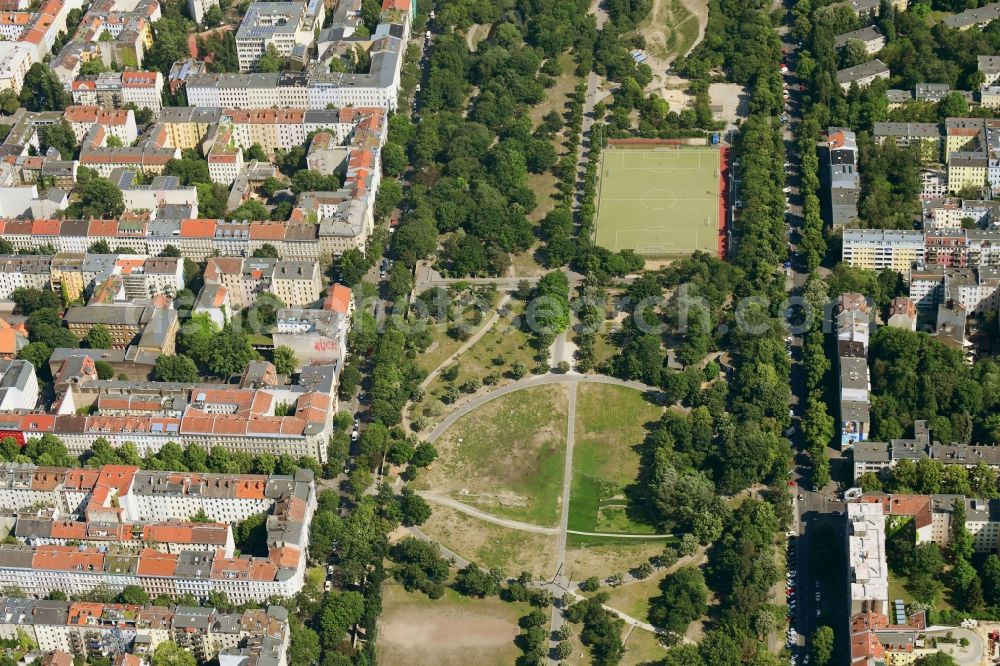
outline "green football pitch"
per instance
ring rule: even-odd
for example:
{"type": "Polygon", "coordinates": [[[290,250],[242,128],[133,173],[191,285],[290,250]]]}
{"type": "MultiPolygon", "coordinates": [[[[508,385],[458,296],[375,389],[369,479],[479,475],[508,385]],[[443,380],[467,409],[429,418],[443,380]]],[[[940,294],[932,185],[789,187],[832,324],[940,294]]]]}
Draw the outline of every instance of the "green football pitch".
{"type": "Polygon", "coordinates": [[[655,257],[685,256],[699,250],[718,256],[720,251],[721,177],[720,149],[705,147],[668,147],[653,148],[610,148],[603,151],[600,172],[595,240],[597,244],[614,251],[629,249],[646,256],[655,257]]]}

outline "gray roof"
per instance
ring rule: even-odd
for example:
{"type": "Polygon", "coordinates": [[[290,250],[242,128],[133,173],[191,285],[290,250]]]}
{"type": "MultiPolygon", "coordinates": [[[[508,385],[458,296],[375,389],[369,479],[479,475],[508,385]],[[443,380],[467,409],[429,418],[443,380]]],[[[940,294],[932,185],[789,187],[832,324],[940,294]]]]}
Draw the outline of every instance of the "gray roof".
{"type": "Polygon", "coordinates": [[[835,38],[834,46],[838,49],[846,45],[848,41],[853,40],[864,42],[874,41],[880,39],[884,40],[884,36],[880,33],[876,27],[870,26],[861,29],[838,35],[835,38]]]}
{"type": "Polygon", "coordinates": [[[845,400],[840,402],[840,408],[841,420],[860,423],[866,423],[870,422],[870,412],[868,403],[865,402],[845,400]]]}
{"type": "Polygon", "coordinates": [[[905,103],[913,99],[913,95],[909,90],[895,89],[889,89],[886,93],[886,97],[891,104],[900,104],[905,103]]]}
{"type": "Polygon", "coordinates": [[[147,306],[141,305],[91,305],[89,306],[73,306],[68,309],[64,318],[68,324],[95,324],[139,326],[142,322],[147,306]]]}
{"type": "MultiPolygon", "coordinates": [[[[941,137],[942,133],[939,125],[935,123],[916,123],[894,122],[875,122],[872,135],[876,138],[882,137],[927,138],[937,139],[941,137]]],[[[905,94],[909,97],[909,92],[905,94]]]]}
{"type": "Polygon", "coordinates": [[[887,78],[889,74],[889,68],[881,60],[875,59],[873,60],[856,66],[838,70],[837,75],[837,79],[839,83],[847,83],[874,76],[885,75],[887,78]]]}
{"type": "Polygon", "coordinates": [[[969,9],[965,11],[945,17],[942,22],[948,27],[953,28],[960,28],[967,27],[978,24],[985,24],[1000,17],[1000,3],[993,3],[979,8],[969,9]]]}
{"type": "Polygon", "coordinates": [[[889,463],[891,460],[889,443],[883,442],[860,441],[854,444],[853,449],[853,458],[855,462],[884,463],[889,463]]]}
{"type": "Polygon", "coordinates": [[[268,39],[277,34],[286,33],[294,33],[305,12],[305,2],[252,2],[249,7],[236,33],[236,39],[268,39]]]}

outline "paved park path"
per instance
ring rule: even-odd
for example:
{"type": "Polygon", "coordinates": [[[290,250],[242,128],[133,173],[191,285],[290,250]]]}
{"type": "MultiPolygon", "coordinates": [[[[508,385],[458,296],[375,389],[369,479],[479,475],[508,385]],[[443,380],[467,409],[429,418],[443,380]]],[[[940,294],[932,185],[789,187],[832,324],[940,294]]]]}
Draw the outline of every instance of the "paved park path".
{"type": "Polygon", "coordinates": [[[543,375],[533,376],[510,383],[489,392],[466,398],[458,403],[458,407],[450,413],[426,435],[418,435],[422,440],[433,443],[459,418],[499,397],[525,388],[558,383],[593,383],[617,385],[659,395],[663,392],[659,388],[635,381],[623,380],[605,375],[563,374],[550,373],[543,375]]]}

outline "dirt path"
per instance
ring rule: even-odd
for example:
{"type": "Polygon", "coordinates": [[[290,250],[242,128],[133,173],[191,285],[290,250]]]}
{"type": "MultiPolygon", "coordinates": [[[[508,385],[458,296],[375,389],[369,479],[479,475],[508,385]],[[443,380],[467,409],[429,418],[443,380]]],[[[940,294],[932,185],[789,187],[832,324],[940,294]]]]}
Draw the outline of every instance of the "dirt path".
{"type": "Polygon", "coordinates": [[[559,527],[545,527],[516,520],[501,518],[480,510],[468,504],[453,499],[445,495],[428,491],[417,491],[417,494],[429,502],[445,506],[487,522],[511,529],[534,533],[551,535],[559,533],[559,527]]]}
{"type": "Polygon", "coordinates": [[[480,42],[489,36],[492,24],[473,24],[468,30],[466,36],[466,41],[470,52],[475,52],[477,49],[479,41],[480,42]]]}

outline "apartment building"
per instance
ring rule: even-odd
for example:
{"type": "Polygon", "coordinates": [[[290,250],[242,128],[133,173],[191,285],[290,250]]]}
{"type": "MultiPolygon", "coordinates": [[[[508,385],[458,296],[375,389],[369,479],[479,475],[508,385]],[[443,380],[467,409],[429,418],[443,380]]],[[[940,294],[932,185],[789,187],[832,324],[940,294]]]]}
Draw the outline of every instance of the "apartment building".
{"type": "Polygon", "coordinates": [[[350,288],[335,283],[328,291],[321,309],[288,308],[279,310],[272,335],[275,346],[287,346],[293,350],[300,366],[315,364],[333,364],[340,369],[346,357],[346,339],[354,309],[354,298],[350,288]]]}
{"type": "Polygon", "coordinates": [[[956,231],[966,227],[987,228],[994,225],[994,220],[1000,219],[1000,202],[976,200],[965,200],[954,198],[941,198],[922,201],[923,228],[927,230],[945,230],[956,231]]]}
{"type": "Polygon", "coordinates": [[[218,183],[230,187],[244,168],[243,151],[232,139],[232,133],[230,129],[220,126],[212,141],[211,147],[207,153],[209,176],[213,183],[218,183]]]}
{"type": "Polygon", "coordinates": [[[241,72],[255,70],[260,59],[270,47],[274,47],[280,57],[289,58],[297,46],[307,47],[313,43],[312,21],[307,21],[306,2],[253,2],[249,7],[236,33],[237,55],[241,72]]]}
{"type": "Polygon", "coordinates": [[[31,66],[35,61],[35,50],[28,45],[20,42],[5,41],[0,43],[0,90],[12,90],[15,94],[19,94],[23,85],[24,77],[31,66]]]}
{"type": "Polygon", "coordinates": [[[911,297],[905,297],[901,296],[893,299],[890,308],[890,314],[886,324],[891,327],[900,328],[912,331],[916,331],[917,325],[917,307],[914,301],[911,297]]]}
{"type": "Polygon", "coordinates": [[[73,131],[77,141],[81,142],[95,124],[103,127],[108,136],[115,136],[125,145],[130,145],[138,138],[138,134],[133,111],[121,109],[111,109],[107,110],[97,106],[85,106],[76,105],[65,108],[65,117],[73,131]]]}
{"type": "Polygon", "coordinates": [[[920,231],[859,229],[843,229],[842,260],[853,267],[882,270],[887,268],[905,273],[915,262],[923,261],[925,257],[925,233],[920,231]]]}
{"type": "Polygon", "coordinates": [[[938,162],[941,158],[943,142],[943,136],[940,126],[934,123],[884,122],[875,122],[873,128],[873,138],[878,145],[882,145],[890,139],[898,146],[904,146],[919,145],[923,162],[938,162]]]}
{"type": "Polygon", "coordinates": [[[947,268],[936,266],[929,267],[924,266],[910,271],[910,297],[919,308],[930,311],[947,302],[957,304],[969,315],[986,313],[996,311],[1000,308],[1000,268],[993,266],[982,266],[970,268],[947,268]]]}
{"type": "Polygon", "coordinates": [[[319,300],[322,294],[321,273],[318,263],[260,258],[211,258],[206,266],[204,282],[220,284],[226,289],[232,308],[240,309],[251,306],[261,293],[273,293],[287,305],[304,306],[310,305],[319,300]]]}
{"type": "MultiPolygon", "coordinates": [[[[219,583],[235,593],[234,603],[256,600],[279,579],[290,581],[284,588],[293,594],[302,586],[309,527],[316,503],[312,472],[300,469],[294,477],[142,471],[132,466],[104,466],[96,470],[41,467],[22,464],[0,464],[0,495],[9,507],[18,512],[12,534],[25,545],[0,551],[0,579],[15,580],[17,564],[30,554],[41,581],[14,583],[24,590],[69,587],[78,592],[102,578],[114,587],[121,575],[137,577],[153,597],[160,594],[179,595],[190,582],[156,579],[185,577],[184,563],[205,563],[204,578],[230,580],[221,573],[242,568],[251,575],[236,576],[232,583],[219,583]],[[269,513],[267,524],[267,558],[235,557],[231,525],[263,512],[269,513]],[[62,571],[66,556],[96,563],[97,559],[122,569],[114,571],[96,566],[62,571]],[[204,512],[210,522],[191,523],[189,516],[204,512]],[[175,574],[163,574],[166,566],[175,566],[175,574]]],[[[122,410],[142,411],[141,400],[108,399],[122,410]]]]}
{"type": "Polygon", "coordinates": [[[961,465],[970,469],[981,463],[995,470],[1000,469],[1000,451],[998,447],[956,444],[944,445],[932,439],[926,421],[916,421],[914,425],[915,437],[908,439],[894,439],[888,442],[865,441],[854,446],[853,471],[855,480],[864,473],[871,472],[878,474],[887,469],[891,469],[900,459],[908,459],[915,462],[923,456],[940,462],[946,465],[961,465]]]}
{"type": "MultiPolygon", "coordinates": [[[[21,414],[0,413],[0,430],[23,441],[49,434],[59,437],[75,456],[90,449],[97,438],[105,438],[114,448],[131,441],[143,456],[157,452],[169,441],[183,445],[196,444],[210,450],[215,447],[257,455],[268,453],[274,455],[311,456],[325,463],[332,418],[337,409],[336,392],[338,368],[332,365],[315,365],[303,368],[296,385],[281,385],[272,364],[252,361],[240,380],[239,391],[229,384],[216,385],[210,384],[191,385],[135,382],[120,380],[99,381],[87,371],[82,357],[90,355],[87,350],[71,350],[52,355],[65,361],[56,371],[55,383],[61,390],[51,414],[21,414]],[[159,406],[126,413],[102,400],[102,396],[147,395],[159,395],[159,406]],[[291,412],[288,416],[276,416],[275,407],[286,404],[291,412]],[[86,408],[87,416],[78,415],[76,410],[86,408]]],[[[91,350],[96,360],[105,360],[103,350],[91,350]]]]}
{"type": "Polygon", "coordinates": [[[157,347],[156,351],[168,354],[174,353],[175,346],[174,341],[179,324],[176,311],[158,308],[150,304],[115,304],[107,305],[72,306],[66,312],[64,319],[69,331],[82,340],[94,326],[103,325],[108,329],[111,336],[113,349],[124,349],[134,344],[144,347],[157,347]]]}
{"type": "Polygon", "coordinates": [[[15,290],[20,288],[39,289],[45,289],[49,287],[50,279],[49,275],[52,263],[52,257],[37,255],[7,255],[0,257],[0,298],[8,299],[15,290]]]}
{"type": "Polygon", "coordinates": [[[845,293],[838,297],[832,312],[838,351],[839,367],[839,387],[840,445],[842,449],[847,449],[868,438],[870,426],[870,382],[867,363],[867,353],[872,314],[871,306],[863,295],[855,293],[845,293]]]}
{"type": "MultiPolygon", "coordinates": [[[[277,606],[231,613],[211,608],[175,606],[166,607],[86,602],[56,601],[0,597],[0,638],[17,639],[19,632],[25,632],[41,651],[64,655],[72,662],[72,656],[98,658],[115,658],[114,666],[138,666],[164,641],[174,641],[192,652],[200,663],[217,658],[225,665],[287,666],[287,650],[290,638],[287,609],[277,606]]],[[[40,662],[60,666],[63,661],[40,662]]]]}
{"type": "Polygon", "coordinates": [[[928,168],[926,169],[921,169],[920,175],[921,181],[921,188],[920,199],[937,199],[947,196],[948,192],[947,171],[935,168],[928,168]]]}
{"type": "Polygon", "coordinates": [[[106,144],[108,134],[102,126],[96,125],[89,131],[81,145],[79,163],[94,170],[104,177],[109,177],[112,171],[118,168],[130,168],[140,170],[148,174],[159,175],[163,173],[167,163],[172,159],[180,159],[181,150],[166,145],[167,137],[162,128],[155,127],[144,135],[134,146],[110,147],[106,144]]]}
{"type": "Polygon", "coordinates": [[[867,502],[851,502],[846,504],[846,535],[848,571],[847,584],[851,615],[862,613],[875,613],[883,615],[888,614],[888,569],[885,547],[885,517],[881,503],[867,502]]]}
{"type": "Polygon", "coordinates": [[[971,106],[976,104],[976,97],[971,91],[955,90],[945,83],[924,82],[916,84],[914,94],[916,101],[936,104],[942,101],[953,93],[961,95],[966,101],[971,106]]]}
{"type": "Polygon", "coordinates": [[[899,89],[890,89],[886,91],[886,98],[888,102],[888,110],[892,111],[896,109],[901,108],[914,99],[912,91],[899,89]]]}
{"type": "Polygon", "coordinates": [[[127,211],[136,211],[145,210],[150,211],[155,215],[158,210],[165,206],[188,206],[193,212],[193,216],[197,217],[198,200],[196,186],[181,186],[179,178],[175,176],[157,176],[148,184],[141,184],[138,172],[132,169],[119,168],[112,171],[108,178],[122,190],[123,200],[127,211]]]}
{"type": "Polygon", "coordinates": [[[947,118],[945,122],[945,158],[955,153],[971,153],[983,151],[987,145],[986,136],[986,121],[980,118],[947,118]]]}
{"type": "Polygon", "coordinates": [[[848,92],[853,84],[861,88],[867,87],[877,79],[889,80],[890,70],[882,61],[876,59],[859,65],[838,70],[836,74],[837,81],[844,92],[848,92]]]}
{"type": "Polygon", "coordinates": [[[139,108],[148,108],[157,114],[162,108],[161,98],[164,84],[161,72],[137,71],[107,72],[98,75],[80,76],[71,81],[70,89],[75,105],[95,105],[107,108],[121,108],[130,103],[134,104],[139,108]]]}
{"type": "Polygon", "coordinates": [[[974,188],[981,190],[987,185],[990,162],[986,152],[954,152],[949,155],[947,164],[948,170],[948,189],[952,192],[958,192],[965,188],[974,188]]]}
{"type": "Polygon", "coordinates": [[[852,222],[857,219],[857,206],[860,190],[860,180],[857,168],[858,160],[856,137],[853,131],[845,128],[830,127],[828,131],[827,153],[828,157],[828,164],[825,171],[829,196],[829,207],[827,214],[832,226],[836,228],[852,222]]]}
{"type": "Polygon", "coordinates": [[[988,87],[997,85],[1000,80],[1000,56],[979,55],[977,58],[977,68],[979,72],[983,74],[983,86],[988,87]]]}
{"type": "MultiPolygon", "coordinates": [[[[348,143],[351,136],[368,117],[377,118],[376,131],[382,135],[384,111],[378,108],[352,108],[313,110],[289,108],[277,109],[268,108],[248,110],[199,107],[165,107],[157,120],[169,134],[169,145],[185,149],[199,148],[209,138],[214,125],[223,124],[231,131],[230,139],[236,144],[246,149],[257,143],[270,157],[274,155],[276,150],[287,150],[305,143],[309,134],[319,130],[331,133],[337,146],[348,143]]],[[[383,135],[379,140],[380,147],[384,142],[383,135]]]]}
{"type": "Polygon", "coordinates": [[[0,363],[0,411],[33,410],[37,406],[39,395],[39,387],[35,373],[35,368],[29,361],[21,360],[2,359],[0,363]]]}
{"type": "Polygon", "coordinates": [[[992,3],[978,8],[970,9],[954,14],[945,17],[942,22],[946,27],[962,30],[966,30],[974,26],[984,29],[987,25],[1000,16],[1000,3],[992,3]]]}
{"type": "MultiPolygon", "coordinates": [[[[880,6],[880,0],[847,0],[829,5],[832,7],[847,7],[861,18],[868,18],[872,19],[877,18],[877,14],[880,6]]],[[[897,10],[901,12],[906,11],[908,4],[907,0],[891,0],[889,4],[897,10]]]]}
{"type": "Polygon", "coordinates": [[[315,42],[320,61],[306,66],[302,73],[285,72],[278,74],[218,75],[193,74],[185,78],[189,103],[198,106],[241,108],[299,108],[318,109],[352,107],[377,107],[389,110],[397,109],[403,55],[412,17],[408,1],[385,3],[374,34],[360,33],[361,16],[359,3],[342,2],[336,5],[330,26],[322,29],[324,6],[319,0],[310,0],[299,14],[301,3],[253,3],[236,35],[238,55],[241,71],[252,71],[270,43],[282,54],[304,62],[306,47],[315,42]],[[370,61],[369,72],[351,73],[330,70],[332,61],[352,52],[357,48],[366,50],[370,61]],[[274,24],[270,16],[278,16],[279,25],[274,24]],[[301,30],[298,21],[299,15],[303,18],[301,30]]]}
{"type": "Polygon", "coordinates": [[[867,54],[874,55],[884,48],[886,44],[885,36],[874,26],[870,26],[861,29],[841,34],[836,36],[834,42],[834,48],[838,50],[847,46],[850,41],[857,41],[863,45],[867,54]]]}

